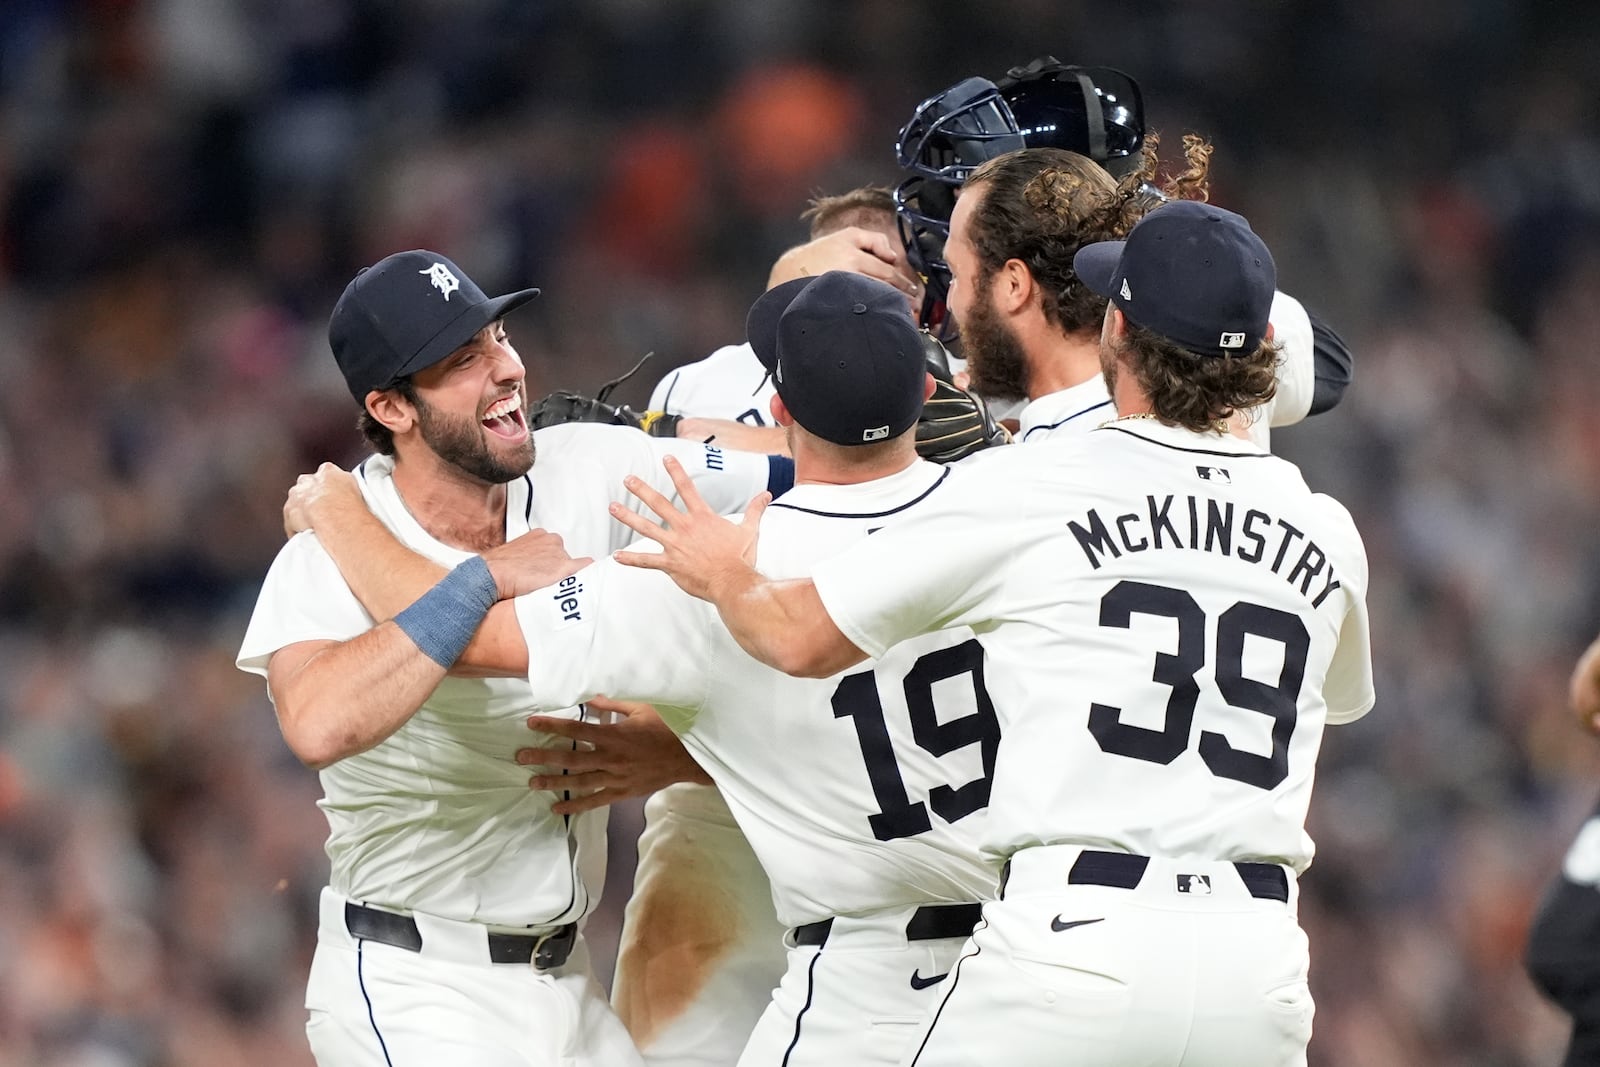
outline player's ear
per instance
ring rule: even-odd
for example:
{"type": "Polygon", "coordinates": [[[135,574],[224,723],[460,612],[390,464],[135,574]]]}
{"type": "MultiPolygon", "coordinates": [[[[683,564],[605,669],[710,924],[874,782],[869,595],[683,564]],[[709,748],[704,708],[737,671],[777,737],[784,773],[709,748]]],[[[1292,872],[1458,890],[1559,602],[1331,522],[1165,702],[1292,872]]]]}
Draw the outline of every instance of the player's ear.
{"type": "Polygon", "coordinates": [[[394,434],[403,434],[411,429],[416,419],[415,408],[400,393],[398,389],[370,390],[365,399],[365,407],[370,416],[394,434]]]}
{"type": "Polygon", "coordinates": [[[1271,341],[1274,337],[1275,329],[1270,320],[1263,336],[1263,341],[1271,341]]]}
{"type": "Polygon", "coordinates": [[[932,373],[925,373],[924,394],[924,401],[928,400],[933,394],[936,388],[936,383],[932,373]]]}
{"type": "Polygon", "coordinates": [[[778,426],[788,426],[794,423],[793,417],[779,396],[775,393],[771,398],[769,404],[769,411],[778,426]]]}
{"type": "Polygon", "coordinates": [[[1035,298],[1039,288],[1031,271],[1022,260],[1013,258],[1006,261],[996,273],[991,287],[997,309],[1003,313],[1014,314],[1022,310],[1035,298]]]}
{"type": "Polygon", "coordinates": [[[1128,331],[1128,324],[1124,313],[1113,303],[1108,302],[1103,334],[1107,340],[1120,341],[1128,331]]]}

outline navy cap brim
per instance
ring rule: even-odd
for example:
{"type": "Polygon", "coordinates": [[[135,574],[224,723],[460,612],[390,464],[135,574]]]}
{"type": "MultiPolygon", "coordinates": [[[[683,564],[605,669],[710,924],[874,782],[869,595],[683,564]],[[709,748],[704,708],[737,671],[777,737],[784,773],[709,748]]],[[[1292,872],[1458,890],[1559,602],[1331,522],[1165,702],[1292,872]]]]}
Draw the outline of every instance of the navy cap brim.
{"type": "Polygon", "coordinates": [[[746,326],[747,338],[758,359],[769,374],[775,371],[778,359],[777,344],[779,320],[795,299],[816,278],[808,276],[790,280],[768,290],[753,303],[747,317],[746,326]]]}
{"type": "Polygon", "coordinates": [[[465,307],[461,314],[444,327],[395,373],[396,380],[426,369],[444,359],[471,340],[480,330],[541,294],[540,288],[530,288],[465,307]]]}
{"type": "Polygon", "coordinates": [[[1115,296],[1113,283],[1120,264],[1126,241],[1110,241],[1085,245],[1076,252],[1073,262],[1074,273],[1084,285],[1097,294],[1110,298],[1115,296]]]}

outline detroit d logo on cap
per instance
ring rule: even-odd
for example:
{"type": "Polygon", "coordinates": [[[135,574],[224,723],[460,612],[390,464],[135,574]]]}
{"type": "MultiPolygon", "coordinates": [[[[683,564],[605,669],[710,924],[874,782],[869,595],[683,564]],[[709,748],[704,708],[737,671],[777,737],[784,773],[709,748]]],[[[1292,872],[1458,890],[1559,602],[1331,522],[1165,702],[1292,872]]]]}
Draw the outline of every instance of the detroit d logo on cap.
{"type": "Polygon", "coordinates": [[[431,284],[443,294],[445,301],[449,300],[451,294],[460,288],[459,280],[448,267],[441,263],[436,262],[427,269],[417,272],[430,278],[431,284]]]}

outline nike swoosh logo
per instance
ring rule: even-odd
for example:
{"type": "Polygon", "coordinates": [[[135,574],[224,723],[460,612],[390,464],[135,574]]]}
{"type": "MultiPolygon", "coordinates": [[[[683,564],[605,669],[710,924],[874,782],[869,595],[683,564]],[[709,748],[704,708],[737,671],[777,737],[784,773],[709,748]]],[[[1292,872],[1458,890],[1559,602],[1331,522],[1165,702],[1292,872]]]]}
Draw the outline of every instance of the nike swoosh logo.
{"type": "Polygon", "coordinates": [[[1104,921],[1103,917],[1101,918],[1063,922],[1059,915],[1051,920],[1051,929],[1055,932],[1060,932],[1077,927],[1104,921]]]}
{"type": "Polygon", "coordinates": [[[914,971],[910,979],[910,985],[913,990],[922,990],[938,984],[947,976],[949,972],[923,978],[918,971],[914,971]]]}

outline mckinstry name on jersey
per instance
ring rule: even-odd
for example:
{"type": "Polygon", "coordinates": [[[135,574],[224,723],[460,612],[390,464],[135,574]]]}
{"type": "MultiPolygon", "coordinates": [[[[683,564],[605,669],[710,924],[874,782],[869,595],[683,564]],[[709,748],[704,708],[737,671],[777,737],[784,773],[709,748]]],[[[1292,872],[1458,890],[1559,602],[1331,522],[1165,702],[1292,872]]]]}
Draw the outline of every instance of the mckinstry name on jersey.
{"type": "MultiPolygon", "coordinates": [[[[1191,495],[1168,494],[1161,497],[1146,495],[1144,508],[1111,516],[1109,521],[1095,508],[1090,508],[1079,518],[1066,522],[1092,568],[1099,569],[1105,557],[1121,558],[1123,554],[1165,550],[1203,551],[1265,566],[1310,599],[1316,608],[1341,584],[1325,551],[1295,525],[1257,508],[1236,508],[1235,502],[1191,495]]],[[[1203,479],[1227,477],[1222,468],[1196,468],[1203,479]]]]}

